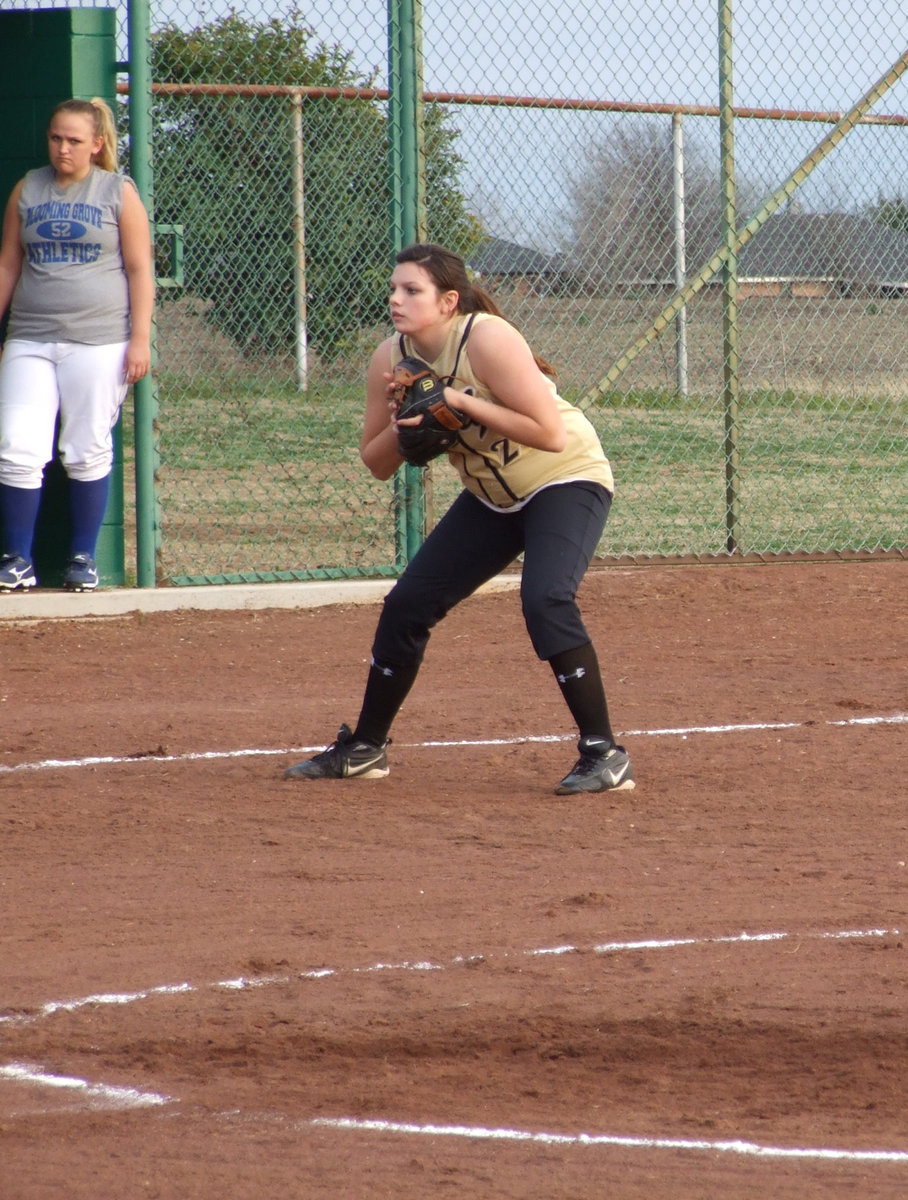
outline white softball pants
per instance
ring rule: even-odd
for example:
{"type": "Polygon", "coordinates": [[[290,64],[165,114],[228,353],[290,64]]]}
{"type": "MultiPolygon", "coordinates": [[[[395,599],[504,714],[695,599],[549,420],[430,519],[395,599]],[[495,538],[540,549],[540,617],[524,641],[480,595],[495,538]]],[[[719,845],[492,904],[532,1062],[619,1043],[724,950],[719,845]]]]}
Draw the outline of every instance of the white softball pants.
{"type": "Polygon", "coordinates": [[[14,339],[6,342],[0,361],[0,483],[31,490],[42,486],[44,466],[54,457],[53,441],[56,418],[60,416],[59,452],[67,476],[88,482],[104,478],[111,470],[113,458],[113,430],[128,389],[125,379],[126,342],[102,345],[36,342],[14,339]]]}

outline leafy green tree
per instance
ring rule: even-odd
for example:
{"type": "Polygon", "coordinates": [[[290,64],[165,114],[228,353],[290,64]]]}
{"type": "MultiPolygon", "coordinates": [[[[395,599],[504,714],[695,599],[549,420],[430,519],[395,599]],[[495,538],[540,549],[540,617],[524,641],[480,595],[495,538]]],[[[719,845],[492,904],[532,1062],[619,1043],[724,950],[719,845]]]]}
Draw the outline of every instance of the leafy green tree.
{"type": "Polygon", "coordinates": [[[868,207],[867,216],[877,223],[885,225],[902,233],[908,234],[908,199],[901,195],[888,198],[879,193],[876,203],[868,207]]]}
{"type": "MultiPolygon", "coordinates": [[[[247,85],[285,85],[334,89],[371,88],[376,81],[356,75],[347,51],[315,41],[312,31],[298,20],[256,22],[232,14],[186,32],[170,24],[151,38],[154,84],[231,84],[238,94],[172,94],[155,90],[155,220],[185,225],[185,286],[208,302],[209,319],[247,356],[290,351],[295,337],[295,257],[291,100],[254,93],[247,85]]],[[[304,97],[302,104],[306,303],[309,341],[324,355],[336,354],[359,329],[384,321],[390,256],[387,119],[380,101],[370,98],[304,97]]],[[[443,111],[429,107],[425,123],[428,235],[466,253],[481,234],[457,186],[461,161],[453,149],[457,133],[446,126],[443,111]]]]}

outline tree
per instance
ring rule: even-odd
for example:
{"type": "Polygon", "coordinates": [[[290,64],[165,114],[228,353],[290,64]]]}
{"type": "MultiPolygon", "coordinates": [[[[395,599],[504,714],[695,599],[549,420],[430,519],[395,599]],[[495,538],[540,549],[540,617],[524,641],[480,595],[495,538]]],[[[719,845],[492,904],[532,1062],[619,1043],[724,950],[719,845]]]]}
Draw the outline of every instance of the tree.
{"type": "MultiPolygon", "coordinates": [[[[295,339],[295,252],[291,107],[288,98],[230,95],[168,95],[158,92],[154,100],[156,221],[185,225],[185,286],[209,301],[209,318],[247,355],[289,352],[295,339]]],[[[387,123],[381,105],[373,99],[304,99],[302,105],[307,321],[310,344],[329,357],[361,328],[384,320],[390,251],[387,123]]],[[[315,42],[313,32],[298,20],[255,22],[233,14],[186,32],[170,24],[151,38],[154,83],[270,84],[335,88],[370,88],[375,81],[357,75],[345,50],[315,42]]],[[[460,249],[474,244],[477,231],[457,187],[460,160],[453,150],[456,133],[445,126],[443,113],[430,109],[426,118],[427,206],[431,237],[460,249]]]]}
{"type": "Polygon", "coordinates": [[[908,234],[908,199],[901,195],[888,198],[879,193],[876,202],[867,208],[866,215],[874,222],[885,225],[899,232],[908,234]]]}
{"type": "MultiPolygon", "coordinates": [[[[580,284],[600,291],[620,285],[672,283],[675,251],[673,163],[669,124],[665,118],[623,120],[602,140],[592,145],[582,168],[569,187],[568,260],[580,284]]],[[[699,146],[687,138],[684,158],[686,263],[694,270],[708,260],[719,246],[721,227],[721,192],[718,175],[699,146]]],[[[751,185],[738,183],[739,215],[753,205],[755,193],[751,185]]]]}

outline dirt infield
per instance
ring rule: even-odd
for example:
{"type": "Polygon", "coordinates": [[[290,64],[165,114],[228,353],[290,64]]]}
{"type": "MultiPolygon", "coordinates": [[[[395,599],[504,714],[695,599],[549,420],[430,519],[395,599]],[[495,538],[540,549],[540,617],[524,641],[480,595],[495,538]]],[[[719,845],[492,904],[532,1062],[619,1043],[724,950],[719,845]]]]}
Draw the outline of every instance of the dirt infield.
{"type": "Polygon", "coordinates": [[[395,728],[391,777],[381,782],[285,783],[280,772],[356,717],[376,608],[143,614],[75,621],[0,622],[3,645],[0,910],[0,1192],[3,1200],[336,1198],[574,1200],[901,1198],[908,1194],[906,673],[908,562],[888,562],[617,568],[588,576],[582,602],[600,651],[615,724],[634,760],[638,790],[609,797],[555,798],[551,789],[576,756],[570,728],[548,668],[532,659],[514,593],[474,597],[436,630],[423,672],[395,728]]]}

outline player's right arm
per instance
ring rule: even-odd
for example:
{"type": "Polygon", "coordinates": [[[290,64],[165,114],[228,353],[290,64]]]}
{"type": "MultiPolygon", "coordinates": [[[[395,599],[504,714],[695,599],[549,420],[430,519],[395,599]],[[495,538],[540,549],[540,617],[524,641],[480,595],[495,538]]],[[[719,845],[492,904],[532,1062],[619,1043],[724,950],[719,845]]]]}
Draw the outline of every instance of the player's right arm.
{"type": "Polygon", "coordinates": [[[373,354],[367,373],[366,388],[367,394],[365,415],[360,450],[362,461],[376,478],[384,480],[390,478],[404,461],[398,450],[397,433],[392,422],[391,387],[392,378],[390,368],[393,339],[386,339],[373,354]]]}
{"type": "Polygon", "coordinates": [[[2,230],[2,243],[0,243],[0,318],[5,313],[10,304],[13,293],[20,276],[24,257],[24,253],[21,241],[20,221],[18,207],[22,189],[21,179],[11,193],[5,211],[2,230]]]}

